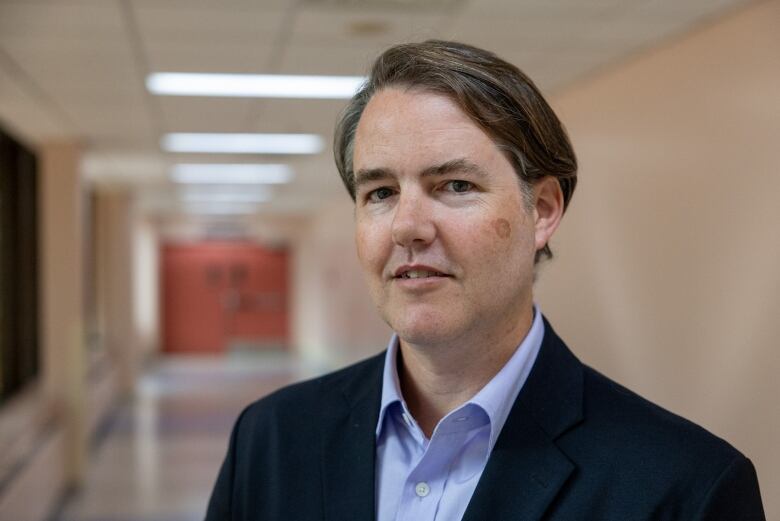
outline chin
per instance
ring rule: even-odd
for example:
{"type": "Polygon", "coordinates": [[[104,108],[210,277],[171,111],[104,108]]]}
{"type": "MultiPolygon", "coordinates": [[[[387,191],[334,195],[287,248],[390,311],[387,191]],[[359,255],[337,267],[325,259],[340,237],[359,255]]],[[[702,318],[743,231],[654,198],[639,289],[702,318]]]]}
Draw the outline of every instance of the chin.
{"type": "Polygon", "coordinates": [[[417,345],[433,345],[450,342],[458,335],[452,322],[449,317],[444,317],[435,313],[415,313],[414,315],[391,318],[387,321],[390,326],[405,343],[417,345]]]}
{"type": "Polygon", "coordinates": [[[423,345],[430,345],[439,344],[441,341],[441,335],[430,331],[410,330],[412,331],[396,331],[400,340],[407,344],[420,346],[423,345]]]}

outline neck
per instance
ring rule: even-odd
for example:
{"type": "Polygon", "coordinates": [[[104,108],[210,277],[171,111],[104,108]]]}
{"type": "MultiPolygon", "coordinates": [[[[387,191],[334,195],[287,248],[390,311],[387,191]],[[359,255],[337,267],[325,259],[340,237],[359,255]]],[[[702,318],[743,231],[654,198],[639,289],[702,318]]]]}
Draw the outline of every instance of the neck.
{"type": "Polygon", "coordinates": [[[436,425],[447,414],[476,395],[504,366],[530,329],[533,319],[532,305],[515,323],[493,335],[480,335],[478,339],[440,345],[415,345],[399,340],[398,374],[403,395],[412,414],[426,436],[430,438],[436,425]]]}

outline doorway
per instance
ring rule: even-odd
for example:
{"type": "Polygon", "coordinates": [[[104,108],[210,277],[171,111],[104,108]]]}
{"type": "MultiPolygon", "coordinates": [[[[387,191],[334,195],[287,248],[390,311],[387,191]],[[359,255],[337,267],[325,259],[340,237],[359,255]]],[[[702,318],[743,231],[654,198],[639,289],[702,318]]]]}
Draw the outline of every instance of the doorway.
{"type": "Polygon", "coordinates": [[[289,337],[288,304],[288,253],[286,249],[273,249],[249,242],[200,242],[187,244],[166,244],[162,246],[161,265],[161,298],[163,351],[169,353],[221,353],[240,350],[263,351],[287,350],[289,337]]]}

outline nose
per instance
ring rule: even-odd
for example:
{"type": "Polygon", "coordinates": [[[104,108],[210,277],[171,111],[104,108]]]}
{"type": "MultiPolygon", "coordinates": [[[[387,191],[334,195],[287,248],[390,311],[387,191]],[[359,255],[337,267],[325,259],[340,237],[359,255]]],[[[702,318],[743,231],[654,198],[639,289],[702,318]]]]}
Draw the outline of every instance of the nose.
{"type": "Polygon", "coordinates": [[[432,213],[431,203],[423,194],[408,191],[405,193],[401,193],[395,208],[392,225],[392,236],[395,243],[406,248],[413,248],[428,245],[433,241],[436,235],[436,229],[432,213]]]}

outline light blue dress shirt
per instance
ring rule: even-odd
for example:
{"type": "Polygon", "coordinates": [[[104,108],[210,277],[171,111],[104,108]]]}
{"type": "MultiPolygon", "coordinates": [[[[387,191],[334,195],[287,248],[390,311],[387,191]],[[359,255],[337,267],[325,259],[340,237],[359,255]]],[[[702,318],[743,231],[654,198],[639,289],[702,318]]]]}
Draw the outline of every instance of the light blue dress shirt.
{"type": "Polygon", "coordinates": [[[535,308],[533,323],[527,335],[503,368],[471,399],[441,419],[429,440],[414,420],[401,393],[397,370],[398,337],[394,335],[388,346],[384,368],[381,407],[376,430],[377,441],[376,456],[376,493],[377,521],[454,521],[462,518],[500,432],[537,356],[545,332],[540,312],[535,308]]]}

